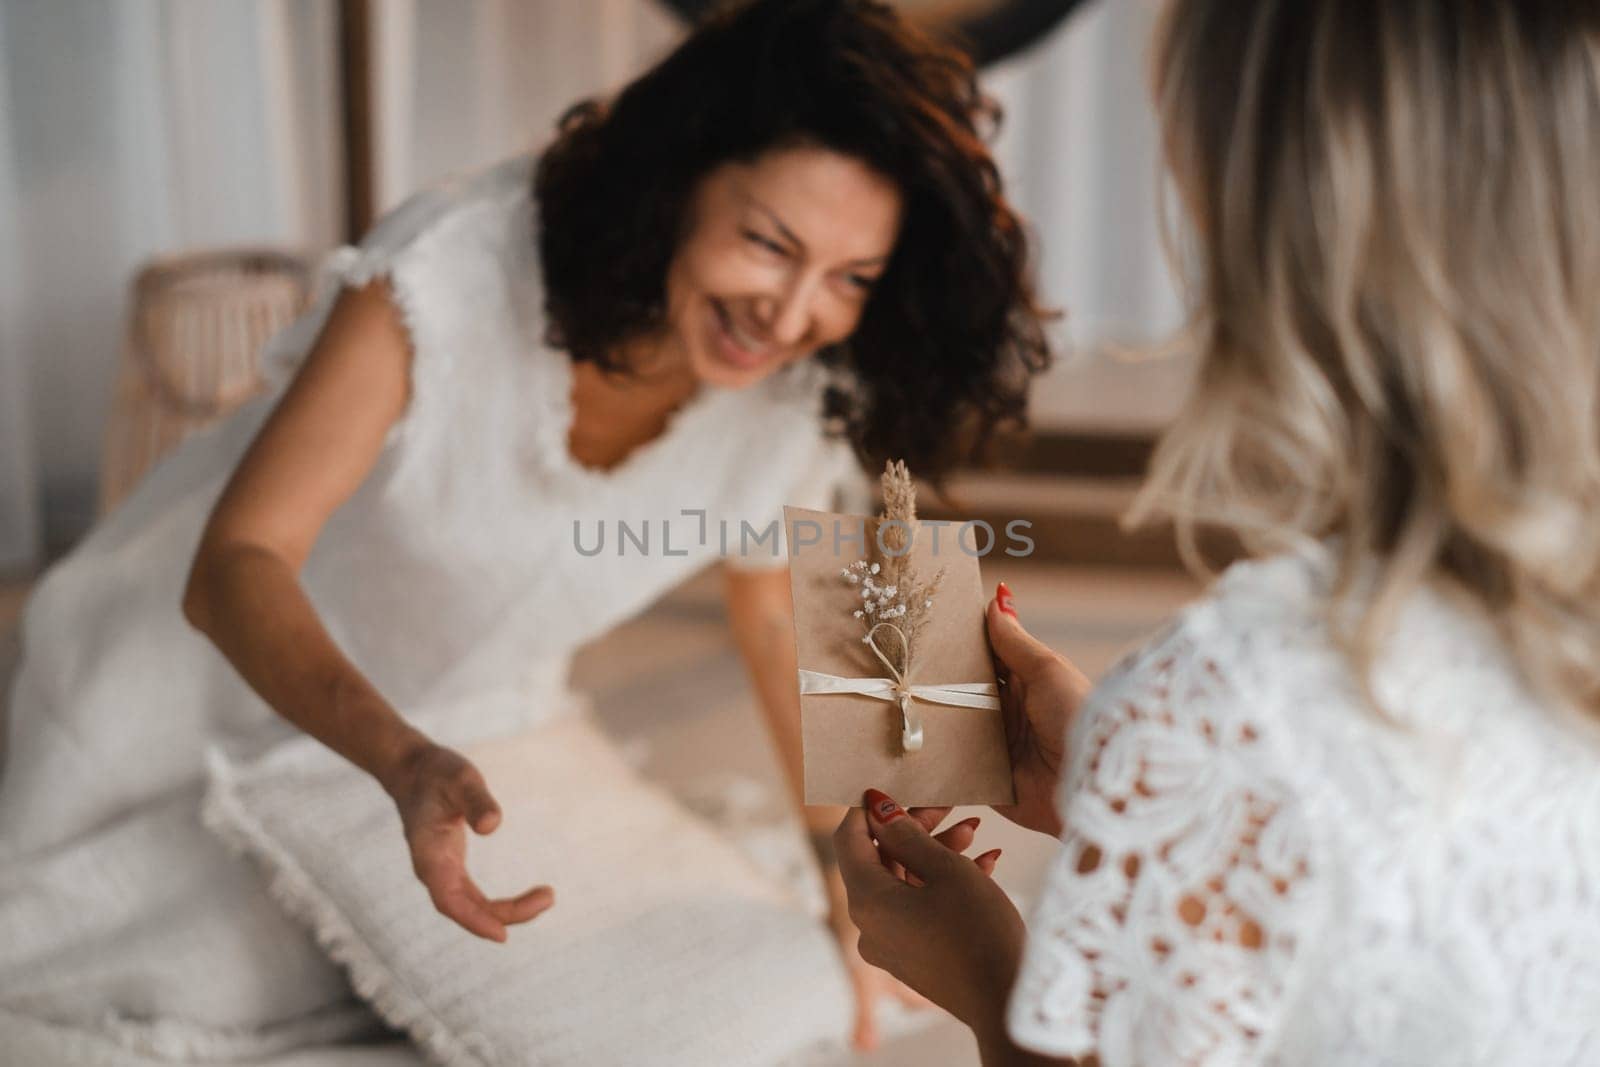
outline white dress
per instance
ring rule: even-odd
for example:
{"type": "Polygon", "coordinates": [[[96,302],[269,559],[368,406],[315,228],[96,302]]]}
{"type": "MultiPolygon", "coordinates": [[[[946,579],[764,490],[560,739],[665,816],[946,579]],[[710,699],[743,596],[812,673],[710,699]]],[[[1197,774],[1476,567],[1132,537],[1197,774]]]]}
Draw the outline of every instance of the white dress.
{"type": "Polygon", "coordinates": [[[1162,637],[1124,662],[1094,693],[1071,731],[1070,766],[1060,797],[1065,844],[1035,912],[1008,1018],[1013,1039],[1029,1049],[1061,1056],[1097,1052],[1104,1067],[1274,1064],[1289,1067],[1380,1067],[1408,1065],[1592,1065],[1600,1063],[1600,750],[1583,724],[1552,711],[1530,694],[1489,623],[1461,602],[1432,590],[1410,602],[1372,678],[1378,702],[1398,725],[1387,725],[1364,701],[1324,622],[1330,569],[1310,553],[1236,567],[1162,637]]]}
{"type": "Polygon", "coordinates": [[[222,485],[325,320],[340,288],[387,276],[411,336],[413,396],[365,483],[331,518],[304,568],[300,581],[337,643],[401,712],[515,685],[551,717],[574,706],[564,682],[570,653],[718,557],[743,555],[749,567],[783,562],[767,529],[788,502],[819,504],[848,467],[847,450],[821,433],[821,368],[801,363],[746,391],[702,390],[661,435],[608,473],[582,468],[569,455],[571,361],[545,345],[529,159],[517,159],[455,186],[418,195],[381,222],[361,247],[335,253],[314,307],[268,347],[272,392],[173,453],[123,506],[42,579],[25,611],[0,796],[0,1008],[63,1022],[131,1026],[171,1019],[221,1032],[288,1022],[349,996],[345,979],[298,926],[285,920],[252,872],[202,829],[198,813],[207,746],[251,755],[294,733],[181,617],[180,597],[199,534],[222,485]]]}

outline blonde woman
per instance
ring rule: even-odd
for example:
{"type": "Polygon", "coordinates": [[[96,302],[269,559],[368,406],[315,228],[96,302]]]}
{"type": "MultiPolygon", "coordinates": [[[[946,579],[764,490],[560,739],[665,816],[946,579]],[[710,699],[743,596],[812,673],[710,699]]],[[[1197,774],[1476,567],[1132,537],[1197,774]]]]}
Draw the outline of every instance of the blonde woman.
{"type": "Polygon", "coordinates": [[[1202,517],[1231,523],[1259,551],[1080,702],[1080,677],[1023,630],[1006,595],[988,617],[1018,728],[1020,820],[1064,843],[1028,928],[986,874],[993,857],[967,862],[881,794],[843,821],[836,838],[864,953],[972,1025],[987,1063],[1390,1065],[1600,1064],[1600,546],[1593,519],[1600,496],[1600,6],[1523,0],[1175,0],[1157,50],[1157,86],[1170,164],[1198,240],[1199,389],[1157,454],[1148,499],[1172,507],[1184,531],[1202,517]],[[901,862],[921,884],[895,878],[879,855],[901,862]]]}

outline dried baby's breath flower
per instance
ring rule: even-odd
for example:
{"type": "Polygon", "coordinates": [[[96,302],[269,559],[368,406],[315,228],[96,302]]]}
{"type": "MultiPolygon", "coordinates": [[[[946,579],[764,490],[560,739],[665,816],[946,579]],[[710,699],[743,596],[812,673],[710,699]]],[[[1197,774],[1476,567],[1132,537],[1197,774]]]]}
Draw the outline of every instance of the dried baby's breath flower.
{"type": "Polygon", "coordinates": [[[879,642],[880,651],[893,659],[902,676],[908,676],[917,639],[924,631],[945,573],[942,568],[929,580],[924,580],[910,561],[916,520],[915,487],[904,461],[887,463],[882,479],[883,508],[877,537],[882,559],[858,560],[840,571],[845,581],[860,587],[862,606],[852,612],[854,618],[861,620],[866,633],[863,642],[872,643],[874,630],[899,636],[879,642]]]}

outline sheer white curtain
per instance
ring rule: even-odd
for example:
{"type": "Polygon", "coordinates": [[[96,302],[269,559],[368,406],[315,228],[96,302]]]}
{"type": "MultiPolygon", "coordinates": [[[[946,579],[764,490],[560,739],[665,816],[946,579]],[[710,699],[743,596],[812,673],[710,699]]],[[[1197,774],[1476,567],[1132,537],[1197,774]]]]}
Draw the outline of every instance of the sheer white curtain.
{"type": "Polygon", "coordinates": [[[986,86],[1007,110],[997,152],[1014,199],[1034,227],[1044,300],[1066,313],[1055,329],[1059,355],[1058,366],[1037,385],[1033,399],[1034,421],[1039,427],[1095,432],[1146,432],[1164,425],[1181,401],[1191,377],[1187,360],[1144,357],[1139,350],[1167,337],[1181,319],[1181,303],[1163,249],[1158,208],[1158,140],[1146,73],[1150,33],[1159,4],[1154,0],[1101,0],[1080,10],[1047,40],[986,75],[986,86]]]}
{"type": "Polygon", "coordinates": [[[341,183],[337,129],[334,6],[321,0],[7,0],[0,12],[0,260],[0,565],[35,559],[41,538],[60,544],[82,532],[92,518],[100,447],[122,334],[127,283],[138,264],[150,256],[192,247],[252,242],[323,248],[337,238],[341,183]]]}
{"type": "MultiPolygon", "coordinates": [[[[9,206],[16,202],[16,171],[11,123],[0,120],[0,249],[9,250],[0,255],[0,574],[29,565],[37,555],[40,537],[32,428],[26,394],[19,325],[22,303],[20,257],[13,253],[19,246],[19,218],[9,206]]],[[[7,79],[0,76],[0,116],[12,115],[7,79]]],[[[8,52],[5,20],[0,10],[0,57],[8,52]]]]}
{"type": "Polygon", "coordinates": [[[683,32],[677,20],[653,0],[471,0],[444,4],[414,0],[378,0],[374,7],[377,179],[376,200],[381,210],[443,177],[471,170],[545,144],[563,110],[580,99],[614,90],[665,52],[683,32]]]}

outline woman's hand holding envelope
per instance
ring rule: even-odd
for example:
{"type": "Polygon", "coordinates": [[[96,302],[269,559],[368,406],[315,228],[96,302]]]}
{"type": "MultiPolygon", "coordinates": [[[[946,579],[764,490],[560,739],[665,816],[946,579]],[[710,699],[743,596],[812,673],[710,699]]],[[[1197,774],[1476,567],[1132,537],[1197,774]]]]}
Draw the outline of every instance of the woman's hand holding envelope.
{"type": "MultiPolygon", "coordinates": [[[[852,918],[860,930],[859,953],[974,1029],[984,1064],[1030,1067],[1069,1063],[1019,1050],[1006,1035],[1004,1018],[1007,995],[1019,964],[1025,933],[1022,918],[1008,896],[991,880],[998,849],[969,860],[962,854],[971,843],[970,820],[933,834],[948,808],[905,808],[874,788],[844,818],[833,838],[852,918]]],[[[1071,663],[1026,633],[1018,620],[1009,590],[1002,582],[986,610],[986,627],[994,653],[1017,801],[995,810],[1028,829],[1058,837],[1062,823],[1053,803],[1065,762],[1068,730],[1091,685],[1071,663]]]]}
{"type": "Polygon", "coordinates": [[[1011,592],[1002,581],[986,610],[987,630],[994,658],[1016,795],[1015,804],[994,806],[998,813],[1028,829],[1058,837],[1063,827],[1054,801],[1064,766],[1069,730],[1079,708],[1093,685],[1072,663],[1025,631],[1016,613],[1011,592]]]}

